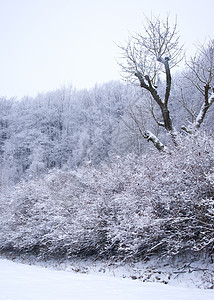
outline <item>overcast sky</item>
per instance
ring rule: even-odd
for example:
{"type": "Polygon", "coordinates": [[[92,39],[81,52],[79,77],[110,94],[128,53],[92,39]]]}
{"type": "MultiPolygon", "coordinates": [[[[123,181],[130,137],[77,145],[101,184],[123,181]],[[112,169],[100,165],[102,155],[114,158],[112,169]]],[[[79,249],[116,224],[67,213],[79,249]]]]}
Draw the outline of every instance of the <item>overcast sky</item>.
{"type": "Polygon", "coordinates": [[[115,43],[123,43],[131,32],[141,31],[144,14],[150,17],[151,13],[164,19],[169,12],[172,23],[176,15],[182,39],[189,53],[194,53],[193,45],[195,41],[204,42],[206,37],[214,38],[213,34],[214,28],[214,0],[208,0],[199,1],[193,0],[82,0],[0,0],[0,35],[1,39],[0,50],[0,96],[13,97],[34,96],[39,92],[49,91],[70,84],[78,89],[93,87],[96,83],[100,84],[112,80],[120,79],[120,70],[116,61],[119,56],[119,50],[115,43]]]}

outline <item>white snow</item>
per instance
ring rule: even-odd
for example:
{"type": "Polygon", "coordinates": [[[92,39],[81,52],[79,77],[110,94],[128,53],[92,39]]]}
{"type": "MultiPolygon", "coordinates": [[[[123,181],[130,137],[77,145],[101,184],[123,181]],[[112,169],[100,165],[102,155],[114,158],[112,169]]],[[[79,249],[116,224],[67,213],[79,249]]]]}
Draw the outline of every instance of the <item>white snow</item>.
{"type": "Polygon", "coordinates": [[[208,101],[209,105],[213,105],[212,104],[214,101],[214,91],[209,98],[208,101]]]}
{"type": "Polygon", "coordinates": [[[90,300],[115,300],[158,300],[214,300],[214,290],[191,289],[175,286],[171,286],[158,283],[144,283],[140,281],[125,278],[125,279],[107,276],[80,274],[72,272],[55,270],[38,266],[30,266],[15,262],[9,261],[5,259],[0,259],[0,300],[63,300],[67,299],[71,300],[81,300],[85,299],[90,300]]]}

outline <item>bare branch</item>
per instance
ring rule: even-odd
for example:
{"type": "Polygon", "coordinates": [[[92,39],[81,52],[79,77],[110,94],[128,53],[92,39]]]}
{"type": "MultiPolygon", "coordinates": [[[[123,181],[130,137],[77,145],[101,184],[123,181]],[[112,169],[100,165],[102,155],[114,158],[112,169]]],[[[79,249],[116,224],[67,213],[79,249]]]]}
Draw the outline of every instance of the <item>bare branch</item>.
{"type": "Polygon", "coordinates": [[[214,87],[212,93],[209,97],[208,94],[210,88],[209,86],[205,86],[204,88],[205,90],[205,94],[204,103],[203,103],[199,112],[194,122],[189,126],[187,127],[183,126],[180,128],[188,133],[192,133],[196,129],[200,128],[200,127],[203,122],[205,117],[208,110],[214,102],[214,87]]]}
{"type": "Polygon", "coordinates": [[[207,112],[207,111],[213,103],[214,101],[214,90],[213,88],[213,92],[209,98],[208,97],[208,91],[209,87],[206,86],[205,89],[205,100],[197,117],[194,123],[193,122],[193,127],[198,128],[200,127],[204,119],[207,112]]]}
{"type": "Polygon", "coordinates": [[[145,137],[145,127],[143,123],[141,121],[141,125],[139,121],[139,120],[135,114],[131,106],[129,108],[129,114],[131,118],[134,122],[137,127],[140,134],[144,139],[145,137]]]}
{"type": "Polygon", "coordinates": [[[155,115],[153,102],[151,100],[150,102],[150,108],[149,109],[152,116],[154,120],[159,127],[165,127],[164,123],[159,121],[158,120],[156,116],[155,115]]]}
{"type": "Polygon", "coordinates": [[[164,143],[163,145],[160,141],[154,134],[149,131],[148,130],[145,134],[145,137],[149,142],[150,140],[159,151],[163,151],[165,148],[164,143]]]}
{"type": "Polygon", "coordinates": [[[186,62],[186,64],[188,68],[184,73],[185,78],[189,81],[205,96],[204,89],[203,87],[206,85],[210,85],[213,86],[214,84],[214,40],[210,40],[207,45],[197,45],[197,51],[196,55],[186,62]]]}
{"type": "Polygon", "coordinates": [[[177,25],[176,21],[172,29],[169,24],[169,18],[167,17],[165,21],[152,17],[151,19],[145,18],[144,29],[143,33],[139,33],[132,35],[128,42],[125,46],[119,46],[122,52],[121,61],[120,66],[122,67],[122,71],[126,74],[126,78],[132,82],[135,81],[134,75],[137,73],[141,73],[143,77],[147,74],[154,85],[158,75],[163,71],[162,67],[158,62],[158,58],[163,57],[170,57],[170,68],[176,66],[183,58],[183,46],[180,46],[179,41],[180,37],[177,30],[177,25]]]}
{"type": "MultiPolygon", "coordinates": [[[[157,136],[152,133],[150,132],[152,131],[147,131],[145,128],[145,121],[143,121],[143,118],[142,111],[140,111],[142,120],[140,122],[140,119],[133,110],[131,106],[129,108],[129,115],[137,128],[139,135],[148,141],[151,141],[154,145],[159,151],[165,150],[166,148],[163,143],[161,143],[157,136]]],[[[124,124],[130,129],[131,129],[130,125],[125,122],[124,120],[124,124]]],[[[138,111],[140,110],[138,106],[138,111]]]]}

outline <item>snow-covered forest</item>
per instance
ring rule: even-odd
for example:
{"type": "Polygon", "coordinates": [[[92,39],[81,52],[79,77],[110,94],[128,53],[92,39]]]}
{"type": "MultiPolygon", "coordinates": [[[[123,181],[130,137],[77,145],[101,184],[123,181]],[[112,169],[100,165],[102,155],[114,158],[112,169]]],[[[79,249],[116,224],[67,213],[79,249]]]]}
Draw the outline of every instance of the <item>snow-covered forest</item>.
{"type": "MultiPolygon", "coordinates": [[[[214,259],[214,122],[214,95],[212,91],[214,82],[214,46],[213,41],[199,47],[195,57],[190,60],[183,69],[171,73],[170,62],[170,50],[173,49],[172,67],[178,63],[173,60],[183,50],[176,45],[177,41],[156,53],[156,48],[148,53],[149,42],[138,36],[134,39],[135,45],[120,46],[128,63],[121,65],[128,78],[129,83],[109,82],[88,90],[77,90],[71,87],[66,87],[30,98],[16,99],[0,98],[0,253],[5,254],[34,254],[41,259],[83,257],[93,257],[123,261],[150,260],[153,256],[162,259],[179,257],[185,260],[206,257],[212,264],[214,259]],[[141,63],[143,52],[137,52],[139,46],[146,49],[147,62],[141,63]],[[151,63],[151,54],[156,56],[155,64],[151,63]],[[150,73],[146,73],[145,68],[150,68],[150,73]],[[166,78],[162,75],[165,71],[166,78]]],[[[171,40],[166,37],[170,29],[165,26],[167,33],[163,42],[169,45],[173,40],[176,31],[172,30],[171,40]]],[[[151,28],[152,33],[162,25],[158,23],[151,28]]]]}
{"type": "MultiPolygon", "coordinates": [[[[22,179],[26,180],[38,178],[54,168],[64,170],[75,169],[89,162],[96,166],[103,162],[110,162],[115,155],[124,156],[130,153],[142,155],[150,152],[153,148],[142,137],[138,127],[132,117],[133,113],[139,119],[139,123],[149,126],[164,139],[162,129],[158,126],[150,113],[153,104],[142,93],[138,88],[118,82],[110,82],[89,90],[77,91],[69,87],[39,95],[35,98],[27,97],[19,100],[0,98],[0,166],[0,183],[2,188],[18,182],[22,179]]],[[[198,92],[192,91],[192,86],[185,88],[185,95],[181,95],[179,84],[174,83],[171,106],[173,114],[173,120],[178,130],[180,130],[180,121],[182,120],[182,125],[188,125],[197,115],[203,102],[203,96],[198,92]]],[[[213,108],[212,106],[203,124],[203,128],[211,132],[214,128],[213,121],[213,108]]]]}
{"type": "Polygon", "coordinates": [[[135,99],[135,93],[134,89],[116,82],[110,82],[100,87],[96,87],[88,92],[87,90],[77,91],[69,87],[54,91],[43,95],[38,95],[35,99],[26,98],[19,100],[21,101],[1,99],[1,183],[5,185],[18,182],[22,179],[36,178],[44,174],[49,170],[54,168],[66,170],[76,168],[81,165],[90,160],[93,164],[98,164],[102,161],[107,161],[113,153],[124,153],[135,147],[130,145],[132,143],[126,137],[125,130],[121,118],[130,102],[135,99]]]}

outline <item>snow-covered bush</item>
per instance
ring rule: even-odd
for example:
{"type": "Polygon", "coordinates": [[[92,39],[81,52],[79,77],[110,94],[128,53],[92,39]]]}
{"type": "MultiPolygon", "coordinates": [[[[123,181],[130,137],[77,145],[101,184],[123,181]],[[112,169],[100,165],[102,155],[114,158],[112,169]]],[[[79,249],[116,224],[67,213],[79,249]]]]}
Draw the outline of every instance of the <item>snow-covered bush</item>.
{"type": "Polygon", "coordinates": [[[134,256],[147,257],[152,255],[169,256],[186,253],[213,252],[214,228],[213,224],[214,212],[214,194],[213,185],[210,179],[213,173],[214,149],[213,137],[208,136],[204,133],[196,133],[198,134],[181,139],[179,149],[170,152],[162,153],[152,152],[140,158],[130,154],[125,160],[116,156],[110,166],[104,166],[94,175],[96,185],[95,189],[102,192],[100,205],[105,207],[101,216],[106,227],[106,237],[105,253],[115,254],[125,258],[134,256]]]}
{"type": "Polygon", "coordinates": [[[214,140],[212,136],[203,132],[198,132],[194,135],[189,135],[181,139],[179,148],[161,153],[154,150],[143,156],[129,155],[125,158],[114,156],[111,163],[101,165],[99,169],[94,167],[89,163],[73,172],[52,171],[42,179],[33,180],[26,182],[22,181],[10,191],[0,194],[0,251],[31,252],[41,256],[68,257],[74,255],[80,256],[97,255],[101,257],[113,257],[117,259],[132,259],[136,258],[147,259],[154,255],[161,257],[173,257],[177,255],[196,254],[194,253],[211,255],[213,251],[214,237],[214,197],[213,174],[214,152],[214,140]]]}
{"type": "Polygon", "coordinates": [[[6,205],[7,213],[1,223],[2,227],[1,236],[1,248],[18,252],[30,252],[44,256],[63,256],[71,254],[91,253],[96,250],[97,240],[96,240],[94,224],[96,224],[96,220],[94,204],[89,197],[85,198],[85,186],[72,174],[57,171],[47,175],[45,179],[36,181],[22,182],[9,194],[9,201],[6,205]]]}

